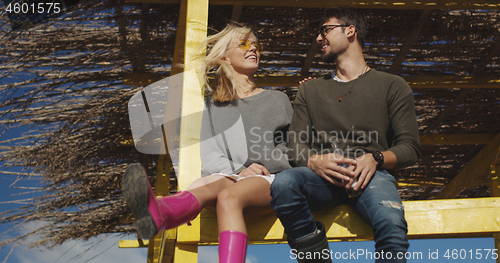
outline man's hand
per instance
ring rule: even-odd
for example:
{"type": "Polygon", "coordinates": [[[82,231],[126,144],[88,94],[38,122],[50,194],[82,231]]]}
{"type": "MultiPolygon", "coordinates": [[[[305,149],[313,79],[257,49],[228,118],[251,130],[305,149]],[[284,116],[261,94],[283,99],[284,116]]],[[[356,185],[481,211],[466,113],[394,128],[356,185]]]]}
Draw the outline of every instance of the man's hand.
{"type": "Polygon", "coordinates": [[[239,173],[237,174],[241,176],[241,177],[245,177],[253,175],[264,175],[269,176],[271,175],[269,171],[262,165],[255,163],[253,163],[248,167],[243,170],[239,173]]]}
{"type": "Polygon", "coordinates": [[[316,79],[316,77],[312,78],[314,77],[309,77],[305,78],[303,80],[299,81],[299,85],[300,85],[310,80],[315,79],[316,79]]]}
{"type": "MultiPolygon", "coordinates": [[[[354,178],[358,178],[358,182],[353,189],[357,191],[360,189],[364,189],[368,184],[376,171],[377,167],[377,163],[373,157],[371,153],[369,153],[364,155],[357,158],[356,160],[356,164],[354,168],[354,178]]],[[[352,178],[345,186],[348,190],[351,186],[354,181],[352,178]]]]}
{"type": "Polygon", "coordinates": [[[344,186],[341,180],[350,181],[351,177],[355,175],[355,172],[353,171],[357,164],[357,160],[353,160],[334,153],[328,153],[330,154],[318,155],[312,155],[309,159],[307,165],[312,170],[322,178],[327,181],[335,185],[342,187],[344,186]],[[346,164],[350,167],[346,168],[338,164],[346,164]]]}

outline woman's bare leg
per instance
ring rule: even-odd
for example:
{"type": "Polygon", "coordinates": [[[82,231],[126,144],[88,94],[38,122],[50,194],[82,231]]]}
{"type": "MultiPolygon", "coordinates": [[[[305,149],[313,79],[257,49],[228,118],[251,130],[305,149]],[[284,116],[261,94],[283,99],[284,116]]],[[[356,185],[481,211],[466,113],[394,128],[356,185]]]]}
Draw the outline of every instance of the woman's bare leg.
{"type": "Polygon", "coordinates": [[[239,181],[223,189],[217,196],[217,216],[219,231],[219,233],[226,230],[232,230],[241,232],[247,234],[244,218],[244,211],[251,209],[253,215],[260,215],[271,212],[270,202],[271,198],[270,193],[270,185],[268,181],[259,177],[250,177],[239,181]]]}
{"type": "Polygon", "coordinates": [[[188,187],[186,191],[188,191],[194,195],[197,199],[200,205],[200,210],[208,206],[212,206],[215,207],[217,196],[220,191],[236,183],[235,181],[223,175],[218,174],[214,174],[209,176],[203,177],[196,180],[188,187]]]}

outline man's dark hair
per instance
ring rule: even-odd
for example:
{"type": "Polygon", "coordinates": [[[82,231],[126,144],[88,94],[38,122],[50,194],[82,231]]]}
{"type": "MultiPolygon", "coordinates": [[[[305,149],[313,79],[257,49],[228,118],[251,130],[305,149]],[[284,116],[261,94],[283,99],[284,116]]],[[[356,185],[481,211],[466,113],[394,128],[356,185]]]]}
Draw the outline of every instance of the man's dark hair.
{"type": "Polygon", "coordinates": [[[365,19],[361,15],[360,13],[353,8],[348,6],[342,6],[344,7],[332,8],[326,10],[323,16],[323,21],[326,22],[334,17],[339,20],[341,24],[348,25],[354,25],[356,29],[358,41],[360,42],[363,47],[364,41],[367,34],[367,31],[365,19]]]}

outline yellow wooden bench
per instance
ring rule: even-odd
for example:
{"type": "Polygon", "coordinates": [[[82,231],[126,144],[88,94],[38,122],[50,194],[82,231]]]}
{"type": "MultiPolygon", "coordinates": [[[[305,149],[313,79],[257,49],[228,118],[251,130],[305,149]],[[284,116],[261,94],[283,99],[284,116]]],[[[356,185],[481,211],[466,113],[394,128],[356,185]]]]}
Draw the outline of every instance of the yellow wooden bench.
{"type": "MultiPolygon", "coordinates": [[[[403,202],[406,217],[409,227],[408,235],[410,239],[435,238],[491,237],[500,231],[500,198],[493,198],[460,199],[440,200],[414,201],[403,202]]],[[[175,230],[165,232],[156,237],[156,246],[152,242],[150,249],[156,249],[157,256],[155,262],[173,262],[178,263],[197,262],[197,251],[199,245],[217,245],[218,241],[217,221],[215,213],[204,210],[196,219],[191,222],[192,226],[184,225],[175,230]],[[177,236],[175,240],[175,231],[177,236]]],[[[329,211],[315,213],[315,218],[322,221],[325,225],[329,241],[373,240],[372,230],[356,213],[352,208],[346,205],[342,205],[329,211]]],[[[248,234],[250,238],[249,244],[269,244],[286,243],[286,238],[282,225],[273,214],[247,219],[248,234]]],[[[138,246],[137,241],[125,241],[119,244],[123,247],[138,246]]],[[[284,259],[289,255],[283,255],[284,259]]]]}
{"type": "MultiPolygon", "coordinates": [[[[477,199],[465,199],[414,201],[404,202],[406,218],[409,225],[409,238],[446,238],[469,237],[494,237],[498,249],[499,239],[496,233],[500,232],[500,198],[479,198],[477,199]]],[[[148,262],[189,263],[197,262],[198,245],[216,245],[218,240],[217,220],[213,212],[203,211],[193,222],[191,226],[185,225],[159,234],[150,241],[120,241],[120,247],[130,247],[149,246],[148,262]]],[[[184,71],[197,69],[198,65],[192,58],[193,51],[207,34],[208,0],[182,0],[177,34],[175,53],[173,65],[184,64],[184,71]]],[[[314,214],[316,218],[324,223],[327,230],[327,236],[330,241],[365,240],[372,239],[372,231],[348,205],[342,205],[332,210],[314,214]]],[[[199,177],[201,164],[199,156],[199,130],[192,128],[201,126],[201,118],[181,119],[181,134],[178,176],[179,189],[186,189],[189,184],[199,177]]],[[[247,224],[250,244],[266,244],[285,243],[286,239],[282,226],[273,214],[247,220],[247,224]]],[[[184,78],[182,117],[201,111],[203,104],[200,89],[193,78],[184,78]]],[[[165,156],[160,156],[158,167],[159,167],[155,191],[158,196],[168,193],[168,185],[169,171],[164,169],[165,156]]],[[[495,163],[491,167],[491,176],[492,196],[500,196],[499,179],[500,167],[495,163]]],[[[183,71],[173,67],[172,75],[183,71]]]]}

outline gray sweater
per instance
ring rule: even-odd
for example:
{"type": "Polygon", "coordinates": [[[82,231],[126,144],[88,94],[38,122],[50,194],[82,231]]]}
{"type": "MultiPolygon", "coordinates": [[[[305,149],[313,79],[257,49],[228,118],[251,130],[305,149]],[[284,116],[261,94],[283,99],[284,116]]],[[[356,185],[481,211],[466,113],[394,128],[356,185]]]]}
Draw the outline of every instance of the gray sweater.
{"type": "Polygon", "coordinates": [[[219,105],[211,101],[206,101],[210,108],[210,115],[206,104],[202,122],[201,137],[201,144],[202,176],[218,173],[229,174],[236,174],[252,164],[257,163],[261,164],[271,173],[277,173],[283,170],[291,168],[286,154],[287,148],[287,134],[292,115],[292,109],[289,99],[283,92],[271,90],[265,90],[258,94],[250,97],[234,100],[231,104],[219,105]],[[227,158],[230,153],[232,162],[227,158]],[[210,121],[211,114],[212,124],[210,121]]]}
{"type": "Polygon", "coordinates": [[[290,127],[289,154],[292,160],[299,166],[306,166],[309,157],[314,154],[331,152],[333,143],[337,144],[338,149],[343,152],[346,157],[355,158],[360,156],[367,150],[391,151],[397,156],[397,163],[395,169],[406,167],[417,162],[421,151],[412,90],[401,77],[372,69],[355,80],[346,83],[333,80],[331,76],[327,76],[306,82],[300,86],[295,101],[293,119],[290,127]],[[338,102],[341,95],[342,101],[338,102]]]}

